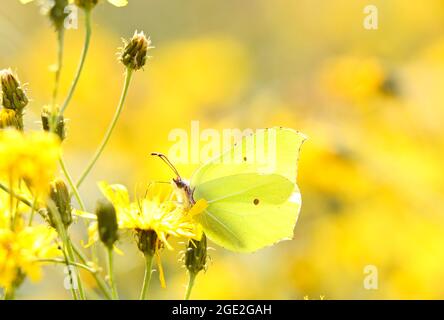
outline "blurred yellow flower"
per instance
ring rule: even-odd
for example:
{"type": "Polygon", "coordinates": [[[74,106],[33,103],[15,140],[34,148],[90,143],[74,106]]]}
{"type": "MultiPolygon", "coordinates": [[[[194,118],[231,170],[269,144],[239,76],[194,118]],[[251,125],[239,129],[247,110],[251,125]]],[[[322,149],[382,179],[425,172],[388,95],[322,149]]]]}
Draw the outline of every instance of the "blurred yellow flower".
{"type": "Polygon", "coordinates": [[[54,241],[57,235],[54,229],[41,225],[34,227],[26,227],[16,231],[5,228],[0,228],[0,287],[8,289],[14,282],[19,280],[20,275],[24,275],[29,276],[32,281],[38,281],[41,277],[41,263],[36,260],[43,259],[53,258],[60,255],[57,245],[54,241]]]}
{"type": "Polygon", "coordinates": [[[385,78],[385,73],[380,63],[376,58],[370,57],[359,57],[346,55],[327,62],[320,72],[320,78],[321,82],[331,94],[341,98],[353,101],[367,99],[379,91],[385,78]]]}
{"type": "Polygon", "coordinates": [[[15,130],[2,130],[0,133],[0,178],[10,183],[15,184],[22,179],[26,182],[27,186],[37,195],[41,196],[46,195],[49,190],[49,183],[53,178],[56,171],[60,145],[59,139],[56,135],[45,132],[33,132],[25,134],[15,130]]]}

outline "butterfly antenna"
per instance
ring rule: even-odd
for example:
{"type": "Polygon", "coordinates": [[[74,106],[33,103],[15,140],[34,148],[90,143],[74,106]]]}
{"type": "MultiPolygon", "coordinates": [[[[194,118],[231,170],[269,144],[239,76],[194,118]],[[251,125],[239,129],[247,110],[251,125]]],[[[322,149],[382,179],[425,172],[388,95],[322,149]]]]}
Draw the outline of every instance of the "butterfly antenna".
{"type": "Polygon", "coordinates": [[[165,155],[161,153],[154,152],[150,154],[153,156],[157,156],[169,166],[177,176],[180,180],[181,178],[181,177],[178,171],[168,158],[165,155]]]}

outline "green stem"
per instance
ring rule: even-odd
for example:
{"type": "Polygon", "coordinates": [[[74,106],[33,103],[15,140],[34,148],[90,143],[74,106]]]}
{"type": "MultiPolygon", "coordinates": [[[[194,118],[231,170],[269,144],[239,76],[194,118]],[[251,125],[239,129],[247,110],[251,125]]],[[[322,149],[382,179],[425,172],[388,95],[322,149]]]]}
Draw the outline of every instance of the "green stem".
{"type": "MultiPolygon", "coordinates": [[[[69,237],[67,237],[66,245],[68,258],[69,258],[70,264],[75,266],[75,260],[74,253],[72,245],[72,243],[69,237]]],[[[81,280],[79,271],[78,271],[76,267],[76,272],[77,280],[78,284],[79,296],[81,300],[86,300],[85,291],[84,293],[83,285],[81,280]]]]}
{"type": "MultiPolygon", "coordinates": [[[[50,210],[55,220],[56,229],[63,243],[63,247],[67,257],[67,266],[72,265],[76,262],[74,254],[73,246],[68,233],[66,229],[61,220],[60,215],[57,208],[55,204],[52,200],[48,200],[47,203],[48,210],[50,210]]],[[[79,272],[76,267],[76,274],[80,299],[85,301],[85,295],[79,272]]]]}
{"type": "Polygon", "coordinates": [[[83,212],[85,211],[85,206],[82,200],[78,190],[69,172],[66,167],[66,165],[61,155],[59,158],[59,162],[62,170],[68,182],[77,201],[80,207],[83,212]]]}
{"type": "MultiPolygon", "coordinates": [[[[62,250],[62,251],[64,258],[64,263],[68,269],[68,274],[71,286],[70,287],[71,293],[74,300],[78,300],[76,289],[73,285],[74,281],[73,280],[73,273],[71,268],[70,267],[73,263],[71,262],[70,264],[70,260],[67,255],[66,250],[62,250]]],[[[64,248],[66,248],[64,244],[64,248]]]]}
{"type": "Polygon", "coordinates": [[[78,189],[82,183],[88,175],[97,161],[103,151],[109,140],[119,118],[125,102],[132,76],[133,72],[132,68],[127,68],[126,71],[125,80],[121,95],[120,100],[112,120],[102,141],[95,154],[84,171],[81,175],[76,185],[78,189]]]}
{"type": "Polygon", "coordinates": [[[112,298],[113,300],[117,300],[119,299],[117,290],[116,283],[114,278],[113,259],[113,251],[112,246],[111,248],[107,248],[108,264],[108,274],[111,287],[112,291],[112,298]]]}
{"type": "MultiPolygon", "coordinates": [[[[12,195],[17,199],[22,202],[26,205],[31,208],[34,205],[29,200],[22,196],[16,193],[8,187],[6,186],[2,183],[0,183],[0,189],[1,189],[8,193],[12,195]]],[[[35,207],[36,210],[39,208],[35,207]]]]}
{"type": "Polygon", "coordinates": [[[67,96],[61,108],[59,113],[59,117],[63,116],[63,115],[71,100],[77,86],[80,76],[82,72],[88,51],[90,43],[92,27],[91,29],[91,9],[85,9],[85,28],[86,30],[84,43],[79,64],[75,75],[67,96]]]}
{"type": "MultiPolygon", "coordinates": [[[[93,274],[99,271],[90,267],[82,263],[75,262],[71,262],[71,265],[73,265],[81,268],[91,273],[92,274],[93,274]]],[[[51,259],[41,259],[35,260],[38,262],[47,263],[51,263],[66,264],[66,261],[62,259],[58,259],[55,258],[51,259]]]]}
{"type": "Polygon", "coordinates": [[[194,285],[195,279],[197,275],[197,274],[193,272],[189,272],[189,279],[188,284],[186,290],[185,296],[185,300],[189,300],[192,289],[194,285]]]}
{"type": "Polygon", "coordinates": [[[147,295],[151,278],[153,261],[153,255],[147,254],[145,256],[145,268],[144,279],[141,293],[140,294],[140,300],[145,300],[147,295]]]}
{"type": "Polygon", "coordinates": [[[34,214],[36,210],[37,209],[35,209],[37,205],[38,198],[39,197],[35,196],[31,207],[31,211],[29,220],[28,225],[29,226],[31,226],[33,221],[34,214]]]}
{"type": "Polygon", "coordinates": [[[57,68],[55,74],[55,80],[52,97],[52,105],[55,105],[57,100],[58,93],[60,84],[60,79],[63,61],[64,45],[64,28],[62,27],[57,30],[57,68]]]}
{"type": "MultiPolygon", "coordinates": [[[[98,273],[94,273],[92,274],[99,288],[108,300],[112,299],[112,296],[106,283],[103,279],[98,273]]],[[[80,249],[74,244],[73,243],[73,248],[75,253],[83,264],[87,264],[87,259],[80,249]]]]}

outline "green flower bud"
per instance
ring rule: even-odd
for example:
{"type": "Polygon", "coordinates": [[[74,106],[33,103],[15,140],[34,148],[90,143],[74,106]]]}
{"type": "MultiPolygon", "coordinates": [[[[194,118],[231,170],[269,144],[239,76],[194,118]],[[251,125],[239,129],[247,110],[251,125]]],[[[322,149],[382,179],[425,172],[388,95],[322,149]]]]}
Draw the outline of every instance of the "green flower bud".
{"type": "Polygon", "coordinates": [[[124,46],[121,50],[119,54],[119,60],[127,67],[134,70],[137,70],[141,68],[145,65],[147,58],[147,52],[151,47],[151,40],[146,38],[145,34],[142,32],[138,33],[137,30],[129,42],[124,41],[124,46]]]}
{"type": "Polygon", "coordinates": [[[63,116],[59,116],[59,113],[57,109],[51,111],[51,108],[48,106],[44,106],[41,113],[42,126],[45,131],[52,131],[58,135],[62,142],[64,140],[66,136],[65,125],[65,121],[63,116]]]}
{"type": "MultiPolygon", "coordinates": [[[[72,222],[72,211],[71,200],[68,189],[65,183],[62,179],[55,179],[50,185],[50,198],[52,199],[56,206],[60,215],[61,220],[66,229],[72,222]]],[[[51,226],[55,227],[56,225],[53,217],[50,214],[49,217],[51,226]]],[[[50,212],[50,210],[47,211],[50,212]]]]}
{"type": "Polygon", "coordinates": [[[139,249],[145,256],[149,255],[153,256],[155,253],[157,249],[157,234],[152,230],[136,230],[137,244],[139,249]]]}
{"type": "Polygon", "coordinates": [[[114,244],[118,239],[118,227],[116,213],[115,209],[112,203],[105,199],[102,199],[97,202],[95,213],[96,213],[98,221],[98,229],[100,240],[110,249],[112,249],[114,244]]]}
{"type": "Polygon", "coordinates": [[[23,130],[23,126],[20,122],[15,111],[11,109],[1,109],[0,112],[0,129],[8,128],[9,127],[14,128],[18,130],[23,130]]]}
{"type": "Polygon", "coordinates": [[[74,0],[75,4],[80,8],[89,10],[93,8],[97,5],[98,1],[99,0],[74,0]]]}
{"type": "Polygon", "coordinates": [[[206,269],[207,257],[207,241],[206,236],[204,233],[200,241],[193,240],[189,240],[187,249],[185,253],[185,265],[188,271],[193,274],[198,274],[202,270],[206,269]]]}
{"type": "Polygon", "coordinates": [[[6,108],[15,110],[19,116],[22,116],[22,112],[24,108],[28,103],[28,99],[24,91],[19,82],[13,74],[10,69],[5,69],[0,72],[2,95],[2,105],[6,108]]]}

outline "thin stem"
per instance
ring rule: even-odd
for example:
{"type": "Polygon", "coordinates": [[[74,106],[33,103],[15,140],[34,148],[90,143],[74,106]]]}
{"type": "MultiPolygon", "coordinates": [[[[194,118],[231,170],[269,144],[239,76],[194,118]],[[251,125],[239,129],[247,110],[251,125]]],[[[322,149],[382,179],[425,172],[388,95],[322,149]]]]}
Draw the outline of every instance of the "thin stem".
{"type": "Polygon", "coordinates": [[[14,231],[15,223],[14,203],[14,191],[12,177],[9,177],[9,188],[10,192],[9,197],[9,202],[10,220],[10,226],[13,231],[14,231]]]}
{"type": "Polygon", "coordinates": [[[185,296],[185,300],[189,300],[192,289],[194,285],[195,279],[197,275],[197,274],[193,272],[189,272],[189,279],[188,284],[186,290],[185,296]]]}
{"type": "Polygon", "coordinates": [[[120,100],[112,120],[102,141],[95,154],[84,171],[81,175],[76,185],[78,189],[82,183],[88,175],[97,161],[103,151],[109,140],[119,118],[125,102],[132,76],[133,72],[132,68],[127,68],[126,71],[125,80],[121,95],[120,100]]]}
{"type": "Polygon", "coordinates": [[[119,299],[116,285],[114,277],[113,260],[113,249],[111,248],[107,248],[108,272],[109,279],[112,291],[112,298],[113,300],[117,300],[119,299]]]}
{"type": "MultiPolygon", "coordinates": [[[[29,200],[22,196],[16,193],[8,187],[6,186],[2,183],[0,183],[0,189],[1,189],[8,193],[12,195],[17,199],[29,207],[31,207],[34,205],[29,200]]],[[[39,208],[35,207],[36,210],[39,208]]]]}
{"type": "MultiPolygon", "coordinates": [[[[73,263],[71,262],[70,264],[70,260],[67,255],[66,250],[62,250],[62,251],[64,258],[64,264],[66,265],[68,273],[70,284],[70,288],[72,296],[74,300],[78,300],[78,299],[75,286],[73,285],[74,283],[73,277],[72,270],[69,266],[73,263]]],[[[65,249],[65,244],[64,247],[65,249]]]]}
{"type": "Polygon", "coordinates": [[[145,300],[147,296],[148,291],[151,278],[153,261],[153,255],[147,254],[145,256],[145,268],[144,279],[141,293],[140,294],[140,300],[145,300]]]}
{"type": "Polygon", "coordinates": [[[66,165],[61,155],[59,158],[59,162],[62,170],[68,182],[77,201],[82,211],[85,211],[85,206],[82,200],[78,190],[69,172],[66,167],[66,165]]]}
{"type": "Polygon", "coordinates": [[[64,28],[62,27],[57,30],[57,68],[55,72],[55,80],[52,97],[52,105],[55,105],[57,100],[58,93],[60,84],[60,79],[63,62],[64,46],[64,28]]]}
{"type": "MultiPolygon", "coordinates": [[[[93,274],[99,271],[90,267],[84,264],[77,262],[71,262],[71,265],[79,267],[84,269],[85,270],[86,270],[92,274],[93,274]]],[[[46,263],[51,263],[66,264],[66,261],[62,259],[58,259],[55,258],[51,259],[40,259],[36,260],[37,262],[46,263]]]]}
{"type": "MultiPolygon", "coordinates": [[[[92,274],[99,288],[108,300],[112,299],[112,296],[106,283],[103,279],[98,273],[94,273],[92,274]]],[[[74,243],[73,245],[73,249],[75,253],[83,264],[87,264],[87,259],[80,249],[74,243]]]]}
{"type": "MultiPolygon", "coordinates": [[[[67,253],[70,263],[70,264],[75,266],[75,260],[74,253],[72,245],[72,243],[69,237],[67,237],[66,245],[67,253]]],[[[79,271],[78,271],[76,267],[76,272],[77,280],[78,284],[79,296],[81,300],[86,300],[85,291],[84,293],[83,285],[81,280],[79,271]]]]}
{"type": "Polygon", "coordinates": [[[33,221],[34,214],[36,210],[37,209],[35,209],[37,205],[38,198],[39,197],[35,196],[31,207],[31,211],[29,220],[28,225],[29,226],[31,226],[33,221]]]}
{"type": "MultiPolygon", "coordinates": [[[[68,259],[67,263],[68,267],[76,262],[74,254],[73,246],[68,233],[65,227],[62,222],[57,208],[55,204],[51,199],[47,201],[48,210],[50,210],[55,220],[56,229],[63,243],[63,247],[65,252],[68,259]]],[[[76,274],[80,299],[85,301],[85,295],[79,272],[76,267],[76,274]]]]}
{"type": "Polygon", "coordinates": [[[91,24],[91,9],[85,9],[85,28],[86,30],[84,43],[81,55],[79,64],[75,75],[67,96],[61,108],[59,113],[59,117],[63,116],[64,113],[69,104],[76,89],[80,76],[82,72],[88,51],[90,43],[91,35],[92,31],[91,24]]]}

